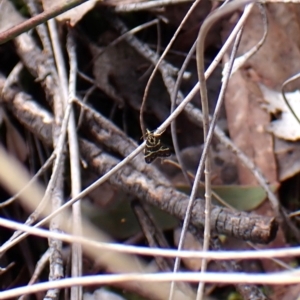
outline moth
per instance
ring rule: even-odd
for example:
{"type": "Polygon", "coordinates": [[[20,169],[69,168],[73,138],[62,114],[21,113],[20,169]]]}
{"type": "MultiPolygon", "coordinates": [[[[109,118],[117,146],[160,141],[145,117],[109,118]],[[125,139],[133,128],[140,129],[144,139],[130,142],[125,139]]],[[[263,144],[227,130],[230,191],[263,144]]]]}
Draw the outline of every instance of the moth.
{"type": "Polygon", "coordinates": [[[147,129],[146,130],[145,138],[146,140],[146,145],[144,151],[144,155],[145,161],[148,165],[149,164],[154,161],[157,157],[167,157],[171,155],[171,152],[169,148],[164,145],[161,144],[160,137],[162,133],[161,134],[157,134],[153,133],[147,129]]]}

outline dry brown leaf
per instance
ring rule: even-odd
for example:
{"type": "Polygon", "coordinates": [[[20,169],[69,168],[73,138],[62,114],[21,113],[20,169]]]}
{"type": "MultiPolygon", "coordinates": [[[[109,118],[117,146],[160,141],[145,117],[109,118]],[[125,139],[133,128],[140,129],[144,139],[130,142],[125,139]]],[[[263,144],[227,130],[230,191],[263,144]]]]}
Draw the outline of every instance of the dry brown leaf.
{"type": "MultiPolygon", "coordinates": [[[[245,70],[239,70],[232,76],[226,93],[225,102],[228,120],[228,126],[231,138],[240,149],[248,155],[248,156],[262,172],[269,182],[276,183],[277,179],[277,170],[276,163],[273,151],[273,143],[271,135],[263,129],[270,123],[270,117],[268,113],[262,109],[260,103],[262,100],[262,95],[257,84],[249,79],[245,70]]],[[[256,184],[256,180],[250,171],[241,165],[238,167],[240,184],[256,184]]],[[[275,216],[269,201],[265,201],[254,211],[258,214],[266,216],[275,216]]],[[[275,248],[287,246],[284,234],[280,227],[275,240],[267,247],[275,248]]],[[[265,271],[270,272],[279,271],[281,267],[269,260],[263,260],[262,263],[265,271]]]]}
{"type": "MultiPolygon", "coordinates": [[[[276,161],[274,155],[272,135],[265,131],[270,122],[270,117],[268,113],[262,109],[263,96],[257,83],[260,83],[273,89],[279,91],[283,82],[291,76],[299,72],[300,66],[300,52],[297,44],[292,37],[288,35],[283,25],[279,23],[275,16],[275,11],[268,11],[268,17],[269,25],[267,38],[263,46],[253,57],[251,57],[244,67],[232,76],[225,98],[229,132],[231,137],[240,149],[248,155],[249,157],[262,172],[269,182],[277,183],[277,170],[276,161]],[[246,73],[245,68],[248,68],[246,73]]],[[[246,24],[239,50],[239,56],[246,52],[260,40],[263,34],[263,26],[261,16],[257,8],[251,15],[246,24]]],[[[239,170],[239,177],[242,184],[253,184],[255,180],[252,174],[245,168],[241,166],[239,170]]],[[[273,248],[286,247],[286,240],[281,228],[279,229],[275,240],[267,246],[273,248]]],[[[262,205],[255,210],[256,213],[266,216],[275,216],[269,201],[265,201],[262,205]]],[[[262,263],[265,271],[270,272],[278,271],[281,267],[269,260],[263,260],[262,263]]],[[[274,295],[278,287],[274,286],[274,295]]],[[[277,13],[277,7],[273,8],[277,13]]]]}
{"type": "MultiPolygon", "coordinates": [[[[246,64],[246,66],[252,68],[256,72],[260,82],[270,87],[279,91],[283,82],[300,71],[300,51],[298,45],[298,40],[294,38],[294,35],[291,36],[286,28],[284,28],[277,18],[278,9],[277,4],[268,5],[268,20],[269,24],[267,37],[265,43],[257,53],[256,55],[252,56],[246,64]],[[273,8],[269,11],[269,7],[273,8]]],[[[246,22],[238,52],[238,56],[242,55],[255,45],[256,45],[263,35],[263,24],[261,15],[257,7],[255,9],[246,22]]],[[[227,27],[232,27],[229,22],[225,22],[227,27]]],[[[294,25],[297,27],[298,23],[294,25]]],[[[289,26],[293,26],[290,23],[289,26]]]]}
{"type": "Polygon", "coordinates": [[[295,3],[278,3],[275,5],[268,5],[268,9],[274,20],[276,20],[277,24],[286,32],[287,36],[292,37],[293,43],[295,43],[298,47],[299,50],[300,48],[300,37],[299,33],[300,29],[300,21],[299,17],[300,13],[300,5],[295,3]]]}
{"type": "MultiPolygon", "coordinates": [[[[271,134],[265,131],[265,127],[269,125],[270,117],[268,113],[261,108],[262,95],[256,83],[252,82],[245,71],[239,70],[231,77],[225,97],[225,104],[227,115],[229,132],[232,139],[236,145],[252,159],[255,164],[261,169],[265,177],[272,183],[276,183],[277,179],[277,174],[275,158],[273,152],[273,143],[271,134]]],[[[238,169],[240,183],[244,185],[255,185],[257,182],[251,172],[240,163],[238,169]]]]}

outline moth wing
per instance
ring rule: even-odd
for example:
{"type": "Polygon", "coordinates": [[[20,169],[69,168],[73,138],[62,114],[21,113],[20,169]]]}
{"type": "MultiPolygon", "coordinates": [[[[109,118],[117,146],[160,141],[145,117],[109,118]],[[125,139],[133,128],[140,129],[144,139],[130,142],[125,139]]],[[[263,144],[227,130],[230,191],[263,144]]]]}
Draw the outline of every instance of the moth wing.
{"type": "Polygon", "coordinates": [[[149,149],[145,148],[144,151],[144,158],[146,163],[149,164],[154,161],[157,156],[157,152],[150,151],[149,149]]]}

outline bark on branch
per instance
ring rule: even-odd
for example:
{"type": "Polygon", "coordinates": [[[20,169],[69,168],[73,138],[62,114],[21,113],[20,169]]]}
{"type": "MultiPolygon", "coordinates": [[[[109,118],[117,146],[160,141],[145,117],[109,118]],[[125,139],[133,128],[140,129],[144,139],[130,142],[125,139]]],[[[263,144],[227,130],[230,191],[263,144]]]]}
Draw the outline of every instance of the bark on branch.
{"type": "MultiPolygon", "coordinates": [[[[188,201],[188,197],[184,194],[176,190],[165,180],[163,175],[159,176],[159,172],[152,166],[144,166],[137,157],[133,162],[120,170],[116,175],[112,176],[109,180],[111,184],[118,187],[140,199],[158,207],[167,212],[183,220],[187,207],[188,201]]],[[[274,239],[277,231],[278,225],[274,217],[272,218],[244,212],[233,212],[226,208],[213,205],[211,213],[211,227],[214,231],[241,239],[258,243],[267,243],[274,239]]],[[[52,116],[35,102],[27,94],[8,88],[2,98],[6,105],[20,122],[30,131],[41,139],[47,146],[52,146],[52,116]]],[[[119,160],[106,152],[100,147],[86,140],[81,138],[80,143],[81,154],[88,163],[88,165],[100,175],[107,173],[113,167],[118,164],[119,160]]],[[[192,210],[191,223],[198,228],[204,226],[204,201],[201,199],[197,199],[192,210]]],[[[0,77],[0,92],[4,84],[4,78],[0,77]]],[[[129,151],[134,146],[131,140],[131,145],[127,145],[126,149],[129,151]]],[[[110,137],[114,139],[112,130],[110,128],[110,137]]],[[[114,128],[113,124],[106,120],[111,128],[114,128]]],[[[100,135],[97,141],[102,140],[100,135]]],[[[106,139],[102,139],[103,144],[106,139]]],[[[98,132],[101,132],[100,127],[98,132]]],[[[100,114],[96,113],[102,118],[100,114]]]]}

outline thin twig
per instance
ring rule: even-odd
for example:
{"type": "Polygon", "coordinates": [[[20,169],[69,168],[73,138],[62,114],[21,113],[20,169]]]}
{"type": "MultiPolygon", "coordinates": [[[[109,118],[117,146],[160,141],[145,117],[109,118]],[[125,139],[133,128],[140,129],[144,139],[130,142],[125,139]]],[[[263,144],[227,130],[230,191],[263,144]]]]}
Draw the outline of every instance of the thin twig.
{"type": "MultiPolygon", "coordinates": [[[[46,25],[43,23],[42,23],[34,28],[36,29],[43,46],[43,50],[50,56],[52,57],[53,56],[51,43],[46,25]]],[[[28,7],[30,12],[32,16],[37,16],[39,12],[38,8],[37,7],[37,1],[33,0],[26,0],[27,7],[28,7]]]]}
{"type": "MultiPolygon", "coordinates": [[[[164,245],[160,245],[159,241],[157,239],[157,230],[158,228],[154,221],[153,217],[151,217],[151,212],[149,216],[149,211],[145,211],[145,206],[140,202],[136,200],[134,200],[131,205],[134,212],[136,216],[143,233],[147,241],[150,248],[162,248],[163,246],[164,245]]],[[[171,266],[172,264],[170,260],[167,260],[161,257],[159,257],[155,256],[155,260],[157,265],[161,272],[162,271],[169,271],[171,270],[171,266]]],[[[169,248],[169,246],[166,247],[169,248]]]]}
{"type": "Polygon", "coordinates": [[[300,73],[297,74],[293,76],[288,79],[282,84],[281,89],[282,96],[287,106],[291,113],[299,124],[300,124],[300,120],[299,118],[291,106],[289,102],[286,97],[285,92],[285,87],[290,83],[300,78],[300,73]]]}
{"type": "Polygon", "coordinates": [[[16,194],[12,197],[3,202],[0,203],[0,208],[2,208],[12,203],[18,198],[22,195],[22,193],[34,183],[38,178],[40,176],[51,166],[55,158],[55,154],[53,152],[51,155],[44,164],[39,170],[31,179],[25,187],[23,188],[16,194]]]}
{"type": "MultiPolygon", "coordinates": [[[[241,39],[242,33],[242,28],[238,34],[234,43],[229,62],[228,67],[226,71],[221,89],[217,102],[213,118],[214,123],[211,123],[212,131],[214,130],[214,125],[218,119],[221,108],[222,107],[226,89],[228,85],[229,80],[238,48],[241,39]]],[[[210,233],[210,209],[211,203],[207,201],[206,210],[208,213],[206,216],[205,224],[204,235],[203,251],[209,251],[210,233]]],[[[204,282],[200,282],[198,287],[197,296],[196,300],[202,300],[204,292],[204,282]]],[[[201,271],[202,273],[206,272],[207,266],[207,260],[203,258],[202,262],[201,271]]],[[[200,59],[204,59],[204,53],[201,53],[200,59]]],[[[208,143],[212,142],[206,139],[206,142],[208,143]]],[[[202,68],[203,73],[204,75],[204,71],[202,68]]],[[[207,190],[205,188],[206,192],[207,194],[207,190]]],[[[209,118],[209,114],[207,117],[209,118]]],[[[198,57],[198,51],[197,54],[198,57]]],[[[208,150],[209,152],[209,147],[208,150]]]]}
{"type": "MultiPolygon", "coordinates": [[[[101,255],[96,251],[89,247],[85,247],[86,254],[94,258],[99,263],[106,268],[107,272],[112,273],[120,273],[146,272],[146,267],[144,263],[136,257],[132,257],[121,253],[113,253],[110,251],[101,251],[101,255]]],[[[13,158],[7,154],[5,150],[0,147],[0,163],[3,168],[0,173],[1,181],[11,192],[15,192],[28,181],[30,178],[29,174],[25,171],[23,166],[13,158]],[[17,180],[12,181],[11,179],[16,173],[18,174],[17,180]]],[[[143,295],[151,296],[155,299],[165,299],[168,291],[168,284],[164,285],[160,284],[160,285],[150,283],[142,284],[127,283],[125,287],[137,290],[143,295]]],[[[23,204],[30,209],[33,209],[39,202],[44,192],[42,188],[38,185],[33,186],[31,191],[23,195],[22,200],[24,200],[23,204]]],[[[83,236],[87,237],[92,240],[96,240],[105,242],[109,242],[111,240],[98,229],[96,229],[87,222],[84,229],[83,236]]],[[[62,214],[62,220],[63,230],[70,231],[67,220],[70,220],[70,215],[67,211],[62,214]]],[[[50,203],[48,203],[46,214],[50,213],[51,211],[50,203]]],[[[181,299],[183,298],[176,297],[176,299],[181,299]]]]}
{"type": "MultiPolygon", "coordinates": [[[[286,285],[299,284],[300,280],[300,271],[298,270],[293,271],[279,272],[271,274],[247,274],[243,273],[215,272],[206,273],[204,274],[192,272],[172,273],[156,273],[144,274],[138,273],[109,275],[101,275],[87,276],[79,278],[72,278],[62,279],[55,282],[48,282],[40,283],[30,286],[21,287],[5,291],[0,293],[0,299],[14,298],[21,295],[44,291],[48,289],[58,288],[62,289],[76,285],[89,286],[106,285],[110,285],[123,282],[128,282],[147,283],[149,286],[152,282],[161,283],[172,281],[181,282],[192,282],[196,283],[200,281],[204,281],[208,283],[219,283],[233,284],[240,283],[257,284],[280,285],[286,285]]],[[[186,295],[181,294],[181,300],[186,295]]]]}
{"type": "Polygon", "coordinates": [[[159,59],[155,65],[155,66],[154,70],[153,70],[145,88],[143,97],[140,109],[140,123],[141,129],[143,136],[144,136],[146,132],[145,127],[143,116],[144,109],[150,86],[159,67],[161,63],[167,54],[169,50],[173,44],[183,26],[188,18],[199,3],[202,0],[196,0],[193,4],[176,30],[170,41],[159,59]]]}
{"type": "MultiPolygon", "coordinates": [[[[192,46],[187,55],[178,74],[177,80],[176,80],[173,92],[171,95],[171,105],[170,114],[171,116],[176,106],[176,99],[182,97],[178,96],[179,88],[181,84],[182,80],[183,73],[186,69],[193,55],[196,48],[196,42],[194,42],[193,46],[192,46]]],[[[187,183],[192,187],[192,182],[189,177],[187,169],[182,158],[178,142],[177,136],[176,123],[176,119],[174,119],[174,120],[171,124],[171,133],[173,145],[175,153],[177,159],[182,172],[187,183]]]]}
{"type": "MultiPolygon", "coordinates": [[[[257,3],[259,9],[262,16],[263,26],[263,31],[264,29],[263,35],[259,42],[248,51],[244,54],[239,57],[236,58],[233,67],[231,74],[231,76],[238,70],[256,53],[257,53],[264,43],[266,39],[268,31],[268,21],[267,16],[266,9],[264,5],[260,3],[257,3]]],[[[225,63],[225,65],[223,69],[223,73],[227,72],[226,70],[228,66],[228,63],[225,63]]]]}
{"type": "Polygon", "coordinates": [[[60,5],[58,5],[31,18],[5,31],[0,33],[0,44],[2,44],[16,37],[21,34],[30,30],[52,18],[53,18],[64,12],[81,4],[87,1],[88,0],[71,0],[69,1],[64,3],[60,5]]]}
{"type": "MultiPolygon", "coordinates": [[[[49,248],[48,249],[42,256],[36,264],[35,270],[34,271],[29,282],[28,281],[28,285],[32,285],[39,280],[38,279],[38,278],[41,274],[49,261],[50,256],[51,252],[49,248]]],[[[28,298],[28,295],[23,295],[17,300],[24,300],[28,298]]]]}
{"type": "MultiPolygon", "coordinates": [[[[237,290],[243,298],[243,299],[260,300],[267,300],[267,298],[264,294],[262,290],[257,286],[259,285],[250,285],[246,283],[242,284],[234,284],[237,290]]],[[[242,272],[243,270],[241,262],[237,260],[234,257],[234,260],[228,261],[220,261],[217,268],[227,272],[242,272]]],[[[223,250],[223,246],[221,244],[220,239],[216,236],[211,239],[211,249],[215,251],[221,251],[223,250]]]]}
{"type": "Polygon", "coordinates": [[[35,283],[38,279],[39,276],[42,272],[46,264],[49,260],[51,253],[51,249],[48,248],[48,249],[42,256],[39,260],[36,265],[35,271],[32,276],[28,284],[31,285],[35,283]]]}
{"type": "MultiPolygon", "coordinates": [[[[117,170],[116,169],[114,166],[114,164],[110,165],[107,165],[106,168],[99,172],[104,173],[106,173],[109,169],[110,171],[108,172],[112,172],[117,170]],[[112,171],[111,169],[112,167],[112,171]]],[[[41,115],[41,111],[42,109],[35,106],[32,106],[29,111],[33,109],[31,108],[37,109],[36,116],[32,116],[31,119],[33,119],[37,116],[39,116],[41,115]]],[[[196,223],[202,220],[200,216],[201,215],[200,210],[197,214],[195,210],[195,215],[199,216],[194,220],[195,222],[196,220],[195,226],[200,226],[198,225],[200,224],[196,223]]],[[[54,214],[52,214],[38,224],[35,226],[38,226],[42,224],[50,218],[54,216],[54,214]]],[[[67,207],[72,204],[72,202],[68,202],[60,209],[55,213],[57,213],[61,211],[62,209],[67,207]]],[[[45,136],[47,137],[41,138],[47,143],[51,142],[51,138],[48,137],[50,136],[45,136]]],[[[49,120],[49,118],[47,118],[47,123],[44,123],[44,127],[49,127],[49,124],[51,127],[49,120]]],[[[174,198],[174,191],[170,191],[165,190],[167,191],[165,193],[167,194],[172,193],[169,195],[173,195],[172,197],[174,198]]],[[[183,103],[176,109],[175,113],[179,113],[178,109],[182,108],[183,103]]],[[[25,98],[27,99],[25,103],[24,101],[24,105],[27,106],[29,104],[28,99],[29,98],[25,98]]],[[[165,199],[166,203],[169,203],[170,199],[165,199]]],[[[44,121],[44,117],[42,117],[41,120],[42,124],[44,121]]],[[[6,247],[0,249],[3,251],[5,250],[3,249],[7,249],[7,244],[6,247]]],[[[140,193],[139,197],[143,197],[144,199],[144,192],[142,196],[140,193]]],[[[163,184],[157,184],[162,187],[165,185],[163,184]]],[[[86,190],[82,192],[85,193],[86,193],[90,190],[86,190]]],[[[76,197],[72,199],[72,201],[76,201],[76,197]]],[[[46,130],[42,132],[47,134],[47,130],[46,130]]],[[[40,125],[37,124],[37,128],[40,128],[40,125]]],[[[31,120],[30,122],[30,126],[33,124],[31,120]]],[[[99,181],[93,184],[97,185],[99,182],[99,181]]],[[[102,177],[101,180],[105,179],[105,177],[102,177]]],[[[12,111],[16,112],[16,108],[12,111]]],[[[19,115],[23,115],[20,111],[19,115]]],[[[185,211],[185,207],[181,208],[185,211]]],[[[13,104],[12,100],[9,101],[13,104]]],[[[118,184],[120,184],[120,183],[117,179],[118,184]]],[[[241,219],[242,218],[244,217],[240,215],[241,219]]],[[[182,216],[180,215],[179,217],[181,218],[182,216]]],[[[20,108],[20,102],[18,105],[19,105],[20,108]]],[[[91,155],[91,153],[89,152],[90,154],[88,155],[91,155]]],[[[83,195],[81,192],[81,196],[83,195]]],[[[124,163],[125,161],[121,162],[124,163]]],[[[114,182],[116,183],[115,179],[114,182]]],[[[272,226],[275,225],[274,223],[272,226]]],[[[184,103],[186,101],[185,99],[184,103]]],[[[130,154],[133,155],[133,153],[130,154]]],[[[137,176],[140,177],[140,175],[137,176]]],[[[124,183],[125,185],[127,184],[125,183],[124,183]]],[[[30,129],[33,130],[35,129],[30,129]]],[[[116,161],[115,164],[117,163],[116,161]]],[[[153,204],[153,199],[152,202],[153,204]]],[[[155,199],[154,202],[156,201],[155,199]]],[[[171,208],[170,206],[169,209],[171,208]]]]}
{"type": "Polygon", "coordinates": [[[158,256],[174,258],[179,255],[182,258],[204,258],[212,260],[222,260],[243,259],[247,260],[256,259],[271,259],[275,257],[280,258],[300,256],[300,247],[270,249],[244,250],[232,251],[234,250],[222,251],[212,251],[206,252],[190,250],[186,250],[178,251],[173,249],[149,248],[150,247],[135,246],[117,243],[107,242],[101,242],[91,239],[88,237],[78,236],[65,233],[54,232],[44,229],[30,226],[6,219],[0,217],[0,226],[14,230],[22,231],[28,233],[27,235],[35,235],[40,237],[58,239],[67,243],[80,243],[80,244],[90,248],[95,248],[97,251],[102,250],[114,251],[124,253],[148,256],[158,256]]]}
{"type": "MultiPolygon", "coordinates": [[[[203,169],[204,164],[208,151],[211,140],[207,131],[209,124],[209,113],[207,105],[207,94],[205,81],[204,66],[204,44],[205,38],[209,30],[214,23],[222,17],[235,10],[241,6],[246,4],[250,1],[236,1],[225,6],[217,10],[208,17],[204,22],[200,29],[197,42],[197,65],[199,81],[198,83],[200,87],[201,94],[201,98],[206,104],[202,102],[203,109],[207,109],[206,110],[207,117],[202,118],[204,127],[207,126],[205,131],[206,141],[198,167],[189,201],[182,229],[180,240],[178,246],[178,252],[183,248],[184,237],[189,225],[190,217],[194,201],[195,200],[198,186],[203,169]]],[[[176,258],[174,267],[173,271],[175,274],[178,270],[180,265],[180,259],[176,258]]],[[[205,182],[206,186],[206,194],[211,192],[209,179],[205,182]]],[[[173,296],[174,286],[175,282],[172,282],[171,287],[169,298],[171,300],[173,296]]],[[[210,212],[210,203],[207,202],[206,211],[206,218],[210,212]]],[[[210,164],[209,159],[205,168],[210,168],[210,164]]],[[[213,132],[213,124],[210,128],[210,132],[213,132]]],[[[208,222],[204,224],[207,226],[208,222]]],[[[207,231],[211,229],[208,228],[207,231]]],[[[208,244],[205,245],[208,247],[208,244]]],[[[210,227],[210,223],[208,226],[210,227]]]]}
{"type": "MultiPolygon", "coordinates": [[[[41,77],[43,80],[42,82],[45,88],[46,92],[49,102],[53,101],[56,102],[60,99],[59,91],[57,87],[57,81],[56,72],[54,68],[50,66],[50,70],[44,66],[39,64],[38,58],[41,53],[39,50],[36,50],[36,46],[31,38],[28,34],[24,34],[14,39],[17,47],[24,59],[24,65],[28,64],[28,68],[32,71],[34,75],[41,77]],[[30,50],[35,53],[35,56],[28,57],[26,51],[28,51],[28,45],[30,50]],[[32,58],[37,59],[36,63],[32,63],[32,58]],[[49,76],[44,76],[46,72],[49,76]],[[26,44],[26,47],[23,45],[26,44]]],[[[32,214],[27,218],[26,224],[32,224],[38,217],[41,212],[44,208],[45,204],[49,201],[50,197],[50,192],[55,184],[57,173],[56,173],[61,162],[61,150],[63,146],[64,140],[61,141],[62,144],[58,143],[58,146],[54,152],[56,159],[53,168],[53,172],[48,186],[47,187],[46,193],[38,206],[32,214]]],[[[4,245],[8,246],[17,242],[13,240],[21,233],[16,231],[9,240],[4,243],[4,245]]],[[[44,114],[45,120],[49,119],[48,118],[47,113],[44,114]]],[[[54,58],[50,57],[51,61],[54,58]]],[[[65,126],[68,125],[66,121],[65,126]]]]}
{"type": "MultiPolygon", "coordinates": [[[[53,142],[54,146],[57,146],[60,140],[61,126],[68,100],[67,95],[67,78],[64,66],[65,63],[60,45],[55,19],[48,20],[48,25],[58,76],[58,83],[60,95],[53,104],[53,106],[55,125],[53,129],[53,142]]],[[[55,281],[64,277],[63,260],[61,256],[62,250],[62,242],[55,239],[49,239],[49,247],[51,250],[51,254],[49,260],[49,281],[55,281]]],[[[57,174],[50,194],[52,206],[52,210],[55,210],[62,206],[64,195],[63,189],[64,184],[63,175],[64,171],[65,151],[65,147],[62,143],[61,153],[56,154],[61,154],[61,162],[57,169],[57,174]]],[[[58,231],[61,227],[61,216],[57,216],[50,221],[50,225],[49,227],[51,231],[58,231]]],[[[58,299],[59,297],[59,289],[54,289],[52,290],[48,290],[43,300],[58,299]]]]}
{"type": "Polygon", "coordinates": [[[22,62],[20,62],[16,64],[10,73],[6,80],[3,88],[1,92],[1,97],[5,94],[7,89],[18,81],[18,77],[24,66],[22,62]]]}
{"type": "MultiPolygon", "coordinates": [[[[116,167],[114,167],[114,165],[110,166],[106,166],[107,168],[101,172],[104,173],[109,172],[101,178],[96,182],[89,188],[83,191],[78,197],[78,199],[85,195],[92,189],[96,187],[99,183],[103,182],[107,179],[108,179],[110,174],[114,173],[119,170],[119,167],[125,165],[127,161],[129,161],[131,157],[132,157],[143,148],[141,146],[132,153],[123,161],[116,167]]],[[[63,209],[69,206],[75,202],[76,200],[77,202],[77,197],[73,198],[71,201],[67,203],[61,208],[57,210],[57,212],[51,214],[45,219],[37,224],[36,226],[38,226],[42,224],[47,221],[57,213],[58,213],[63,209]]],[[[181,105],[176,109],[174,113],[176,118],[176,114],[179,114],[181,110],[187,102],[186,98],[181,105]]],[[[47,143],[51,142],[50,141],[49,137],[45,137],[47,143]]],[[[41,108],[39,108],[38,111],[37,115],[41,114],[40,113],[41,108]]],[[[173,119],[170,118],[166,121],[169,122],[173,119]]],[[[6,247],[2,248],[1,250],[7,249],[7,244],[6,247]]],[[[48,125],[44,123],[44,126],[49,126],[49,122],[48,125]]],[[[163,126],[168,126],[168,124],[163,124],[163,126]]],[[[166,199],[167,204],[169,200],[166,199]]],[[[196,223],[199,221],[198,218],[196,223]]],[[[166,193],[170,193],[168,192],[166,191],[166,193]]],[[[197,226],[199,225],[194,224],[197,226]]],[[[28,101],[25,102],[28,103],[28,101]]]]}
{"type": "MultiPolygon", "coordinates": [[[[74,112],[73,108],[71,111],[68,128],[68,135],[70,159],[71,177],[71,196],[73,197],[80,193],[81,189],[80,159],[80,158],[74,112]]],[[[70,28],[67,37],[67,49],[70,63],[69,88],[69,106],[76,96],[76,85],[77,63],[77,59],[74,38],[73,38],[71,29],[70,28]]],[[[80,244],[72,244],[72,277],[78,277],[82,276],[82,248],[80,244]]],[[[72,221],[74,234],[81,235],[82,231],[81,203],[80,200],[72,205],[73,220],[72,221]]],[[[71,288],[71,299],[78,300],[82,299],[82,286],[75,286],[71,288]]]]}
{"type": "Polygon", "coordinates": [[[152,1],[136,3],[122,4],[117,4],[116,8],[115,6],[115,11],[118,12],[131,12],[135,11],[146,10],[164,6],[169,5],[187,2],[191,2],[193,0],[159,0],[157,1],[152,1]]]}
{"type": "MultiPolygon", "coordinates": [[[[150,247],[150,248],[154,248],[163,247],[159,242],[158,237],[159,235],[164,241],[163,235],[160,231],[156,225],[151,213],[147,210],[146,206],[138,201],[134,201],[132,204],[135,213],[139,221],[139,223],[146,238],[150,247]]],[[[160,270],[166,272],[171,270],[173,263],[173,261],[167,260],[160,257],[155,257],[155,260],[160,270]]],[[[179,289],[186,295],[194,296],[192,291],[189,286],[184,284],[180,284],[179,289]]]]}
{"type": "MultiPolygon", "coordinates": [[[[40,202],[40,203],[33,213],[28,217],[25,223],[27,225],[34,223],[37,219],[45,207],[50,198],[51,191],[52,191],[56,181],[57,175],[61,162],[61,158],[63,153],[62,150],[64,146],[67,128],[69,116],[71,110],[71,106],[69,106],[66,111],[63,122],[62,121],[61,132],[57,145],[54,151],[54,154],[56,158],[54,162],[53,169],[50,179],[45,192],[44,196],[40,202]]],[[[9,240],[5,242],[2,246],[3,247],[0,256],[2,256],[6,250],[15,245],[24,238],[24,233],[19,232],[15,232],[9,240]]]]}
{"type": "MultiPolygon", "coordinates": [[[[229,46],[235,37],[238,31],[249,15],[252,9],[253,5],[251,3],[248,8],[244,12],[242,16],[232,32],[215,59],[208,69],[205,73],[206,80],[212,73],[215,68],[219,63],[229,46]]],[[[196,41],[189,51],[183,64],[178,75],[172,95],[171,100],[171,115],[173,111],[175,106],[175,101],[179,102],[184,97],[178,95],[179,87],[182,79],[182,75],[186,68],[190,60],[193,56],[196,46],[196,41]]],[[[186,178],[187,182],[190,182],[189,177],[186,172],[179,150],[176,132],[176,118],[171,124],[171,131],[174,148],[176,156],[180,165],[185,178],[186,178]]],[[[189,117],[189,110],[185,109],[189,117]]],[[[188,108],[192,105],[188,104],[188,108]]]]}
{"type": "MultiPolygon", "coordinates": [[[[272,203],[279,203],[278,198],[270,188],[267,181],[261,172],[247,156],[232,142],[218,126],[216,126],[214,134],[220,141],[224,145],[234,153],[237,157],[250,171],[255,177],[259,183],[263,188],[266,192],[268,197],[272,203]]],[[[213,62],[209,67],[205,73],[205,78],[208,78],[232,42],[237,33],[240,29],[248,16],[249,15],[254,4],[252,2],[247,8],[239,21],[229,37],[218,54],[216,58],[213,62]]],[[[199,126],[200,122],[202,122],[203,118],[202,112],[198,109],[188,102],[191,101],[198,91],[199,89],[199,83],[197,83],[184,100],[187,103],[184,110],[192,122],[199,126]]]]}

